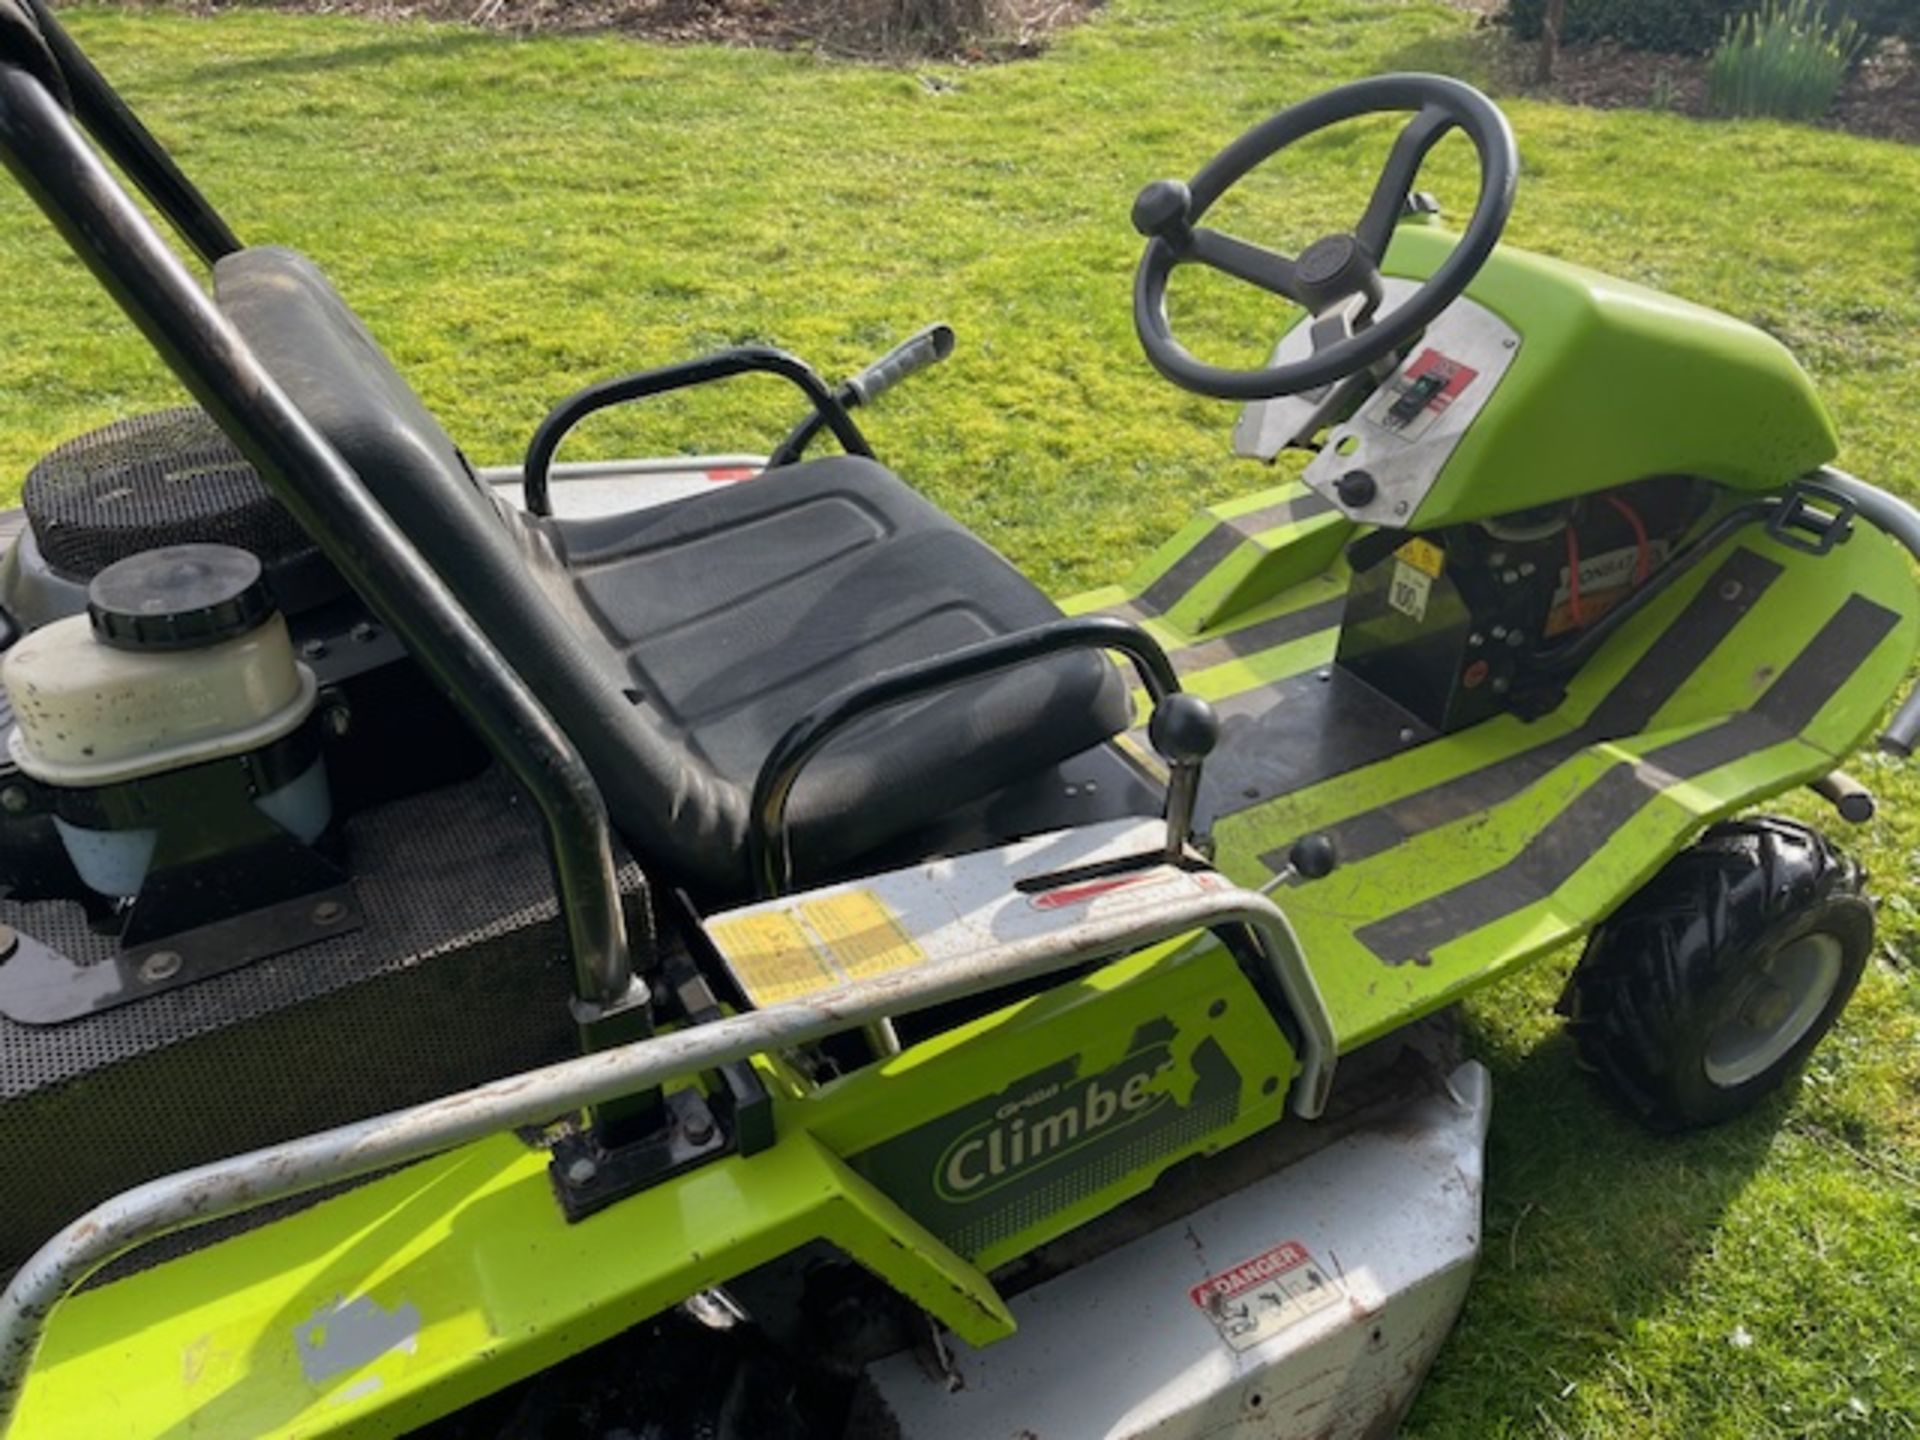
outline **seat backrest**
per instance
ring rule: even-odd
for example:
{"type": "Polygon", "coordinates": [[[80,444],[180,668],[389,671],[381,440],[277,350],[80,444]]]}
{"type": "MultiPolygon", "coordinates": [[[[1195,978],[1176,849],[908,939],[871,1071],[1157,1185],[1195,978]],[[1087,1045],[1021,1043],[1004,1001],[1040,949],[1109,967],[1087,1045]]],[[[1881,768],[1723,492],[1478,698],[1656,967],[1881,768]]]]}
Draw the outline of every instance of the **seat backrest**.
{"type": "Polygon", "coordinates": [[[255,246],[222,258],[214,268],[215,298],[273,378],[332,444],[578,745],[635,851],[695,884],[719,890],[736,888],[745,797],[698,756],[647,728],[625,694],[625,670],[584,613],[545,528],[497,501],[318,267],[295,251],[255,246]],[[635,816],[655,817],[668,833],[635,833],[635,816]]]}

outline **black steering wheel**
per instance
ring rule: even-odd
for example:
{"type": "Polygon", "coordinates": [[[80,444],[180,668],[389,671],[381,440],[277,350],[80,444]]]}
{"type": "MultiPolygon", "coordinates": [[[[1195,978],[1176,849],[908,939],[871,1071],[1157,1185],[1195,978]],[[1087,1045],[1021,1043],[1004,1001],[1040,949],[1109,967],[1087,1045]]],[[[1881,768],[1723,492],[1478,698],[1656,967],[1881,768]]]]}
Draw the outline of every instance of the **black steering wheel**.
{"type": "Polygon", "coordinates": [[[1133,318],[1148,359],[1161,374],[1189,391],[1228,400],[1257,400],[1314,390],[1362,370],[1414,339],[1472,280],[1496,244],[1511,210],[1519,164],[1515,142],[1505,116],[1483,93],[1461,81],[1432,74],[1395,74],[1352,82],[1285,110],[1247,132],[1212,159],[1188,184],[1166,179],[1146,185],[1133,204],[1132,223],[1149,241],[1136,275],[1133,318]],[[1415,111],[1393,147],[1356,229],[1320,238],[1293,259],[1197,224],[1224,192],[1256,166],[1303,138],[1358,116],[1415,111]],[[1313,352],[1304,360],[1257,369],[1219,368],[1196,359],[1171,333],[1165,307],[1168,279],[1178,265],[1200,263],[1305,306],[1313,318],[1313,352]],[[1479,193],[1465,233],[1431,277],[1384,318],[1373,321],[1384,294],[1378,268],[1425,158],[1437,142],[1456,125],[1472,140],[1479,158],[1479,193]]]}

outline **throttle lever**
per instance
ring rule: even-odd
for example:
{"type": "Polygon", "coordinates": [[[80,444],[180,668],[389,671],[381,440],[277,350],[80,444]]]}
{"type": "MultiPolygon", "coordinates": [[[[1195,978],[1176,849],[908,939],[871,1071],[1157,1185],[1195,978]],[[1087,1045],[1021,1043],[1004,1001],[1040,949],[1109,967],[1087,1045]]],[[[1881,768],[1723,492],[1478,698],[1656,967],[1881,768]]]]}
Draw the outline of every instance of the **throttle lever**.
{"type": "Polygon", "coordinates": [[[843,404],[871,405],[883,394],[914,374],[949,357],[955,347],[955,333],[949,324],[937,322],[924,328],[891,350],[846,382],[843,404]]]}

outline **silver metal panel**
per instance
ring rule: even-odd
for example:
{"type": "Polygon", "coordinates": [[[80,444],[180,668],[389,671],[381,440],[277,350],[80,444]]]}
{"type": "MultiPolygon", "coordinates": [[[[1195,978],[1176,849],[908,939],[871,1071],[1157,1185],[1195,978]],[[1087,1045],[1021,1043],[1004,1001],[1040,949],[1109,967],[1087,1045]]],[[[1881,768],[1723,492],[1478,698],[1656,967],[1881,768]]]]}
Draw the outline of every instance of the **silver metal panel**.
{"type": "Polygon", "coordinates": [[[1447,308],[1410,351],[1406,359],[1348,421],[1328,431],[1324,447],[1303,473],[1304,481],[1354,520],[1391,527],[1408,524],[1497,388],[1521,347],[1518,332],[1480,304],[1462,297],[1447,308]],[[1422,375],[1437,367],[1450,367],[1456,379],[1405,423],[1396,419],[1395,407],[1422,375]],[[1370,474],[1377,490],[1366,504],[1350,505],[1342,501],[1335,486],[1342,476],[1357,470],[1370,474]]]}
{"type": "MultiPolygon", "coordinates": [[[[1234,453],[1244,457],[1270,461],[1287,447],[1307,443],[1326,423],[1324,411],[1338,386],[1327,386],[1308,393],[1251,402],[1244,407],[1233,431],[1234,453]]],[[[1305,316],[1279,339],[1269,363],[1274,366],[1306,360],[1312,352],[1309,318],[1305,316]]],[[[1383,300],[1379,318],[1383,319],[1420,288],[1419,282],[1390,276],[1382,278],[1383,300]]]]}
{"type": "Polygon", "coordinates": [[[1491,1101],[1487,1072],[1470,1062],[1452,1073],[1448,1095],[1431,1096],[1293,1166],[1021,1295],[1010,1304],[1020,1329],[986,1351],[954,1346],[958,1390],[933,1380],[912,1355],[893,1356],[869,1369],[869,1381],[905,1440],[957,1440],[1025,1436],[1049,1440],[1183,1440],[1230,1435],[1239,1440],[1376,1440],[1397,1426],[1460,1309],[1480,1246],[1484,1146],[1491,1101]]]}
{"type": "MultiPolygon", "coordinates": [[[[710,490],[713,486],[740,482],[755,477],[764,466],[765,456],[744,453],[556,463],[550,470],[550,494],[554,515],[564,518],[592,518],[658,506],[710,490]]],[[[523,506],[521,466],[481,467],[477,476],[512,506],[523,506]]]]}
{"type": "MultiPolygon", "coordinates": [[[[1306,483],[1356,521],[1398,527],[1410,522],[1511,365],[1521,345],[1519,333],[1479,303],[1461,297],[1442,313],[1387,380],[1374,389],[1349,420],[1332,427],[1302,476],[1306,483]],[[1440,363],[1450,367],[1461,379],[1404,421],[1395,416],[1394,407],[1423,374],[1440,363]],[[1375,497],[1363,506],[1343,503],[1335,487],[1340,477],[1354,470],[1365,471],[1375,481],[1375,497]]],[[[1328,411],[1338,411],[1329,390],[1250,404],[1244,410],[1233,434],[1237,454],[1269,460],[1287,446],[1306,443],[1326,422],[1328,411]]],[[[1273,353],[1275,364],[1305,358],[1310,352],[1309,326],[1304,320],[1284,335],[1273,353]]],[[[1416,288],[1412,281],[1386,277],[1387,313],[1416,288]]]]}
{"type": "MultiPolygon", "coordinates": [[[[749,997],[762,1007],[861,982],[862,975],[908,975],[920,969],[1000,967],[1004,955],[1017,947],[1076,947],[1088,929],[1147,918],[1238,889],[1213,869],[1165,862],[1166,828],[1162,820],[1122,819],[1038,836],[1007,845],[742,907],[708,921],[708,935],[749,997]],[[1119,873],[1088,875],[1088,868],[1148,857],[1119,873]]],[[[1290,1098],[1297,1114],[1318,1116],[1330,1090],[1336,1050],[1331,1017],[1289,924],[1278,912],[1253,927],[1262,958],[1301,1030],[1300,1071],[1290,1098]]]]}

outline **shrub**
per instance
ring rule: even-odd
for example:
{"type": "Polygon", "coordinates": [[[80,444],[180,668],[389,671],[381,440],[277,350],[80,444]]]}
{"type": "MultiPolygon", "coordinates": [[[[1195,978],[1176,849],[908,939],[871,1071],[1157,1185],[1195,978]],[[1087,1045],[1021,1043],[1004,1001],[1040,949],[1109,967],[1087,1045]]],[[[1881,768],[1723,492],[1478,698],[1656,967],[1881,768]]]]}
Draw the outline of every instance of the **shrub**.
{"type": "Polygon", "coordinates": [[[1708,69],[1708,105],[1719,114],[1812,120],[1826,113],[1863,43],[1858,27],[1850,17],[1830,23],[1816,0],[1765,0],[1760,9],[1728,24],[1724,39],[1711,58],[1708,69]]]}
{"type": "MultiPolygon", "coordinates": [[[[1568,0],[1561,39],[1569,43],[1611,41],[1633,49],[1668,53],[1704,55],[1714,50],[1724,37],[1729,24],[1754,8],[1754,0],[1568,0]]],[[[1900,36],[1920,44],[1920,0],[1832,0],[1819,8],[1827,15],[1854,19],[1862,33],[1870,37],[1900,36]]],[[[1546,0],[1510,0],[1504,17],[1518,39],[1538,40],[1546,0]]]]}
{"type": "Polygon", "coordinates": [[[1896,36],[1904,39],[1911,45],[1920,45],[1920,0],[1848,0],[1841,10],[1857,22],[1863,32],[1872,37],[1896,36]]]}
{"type": "MultiPolygon", "coordinates": [[[[1605,40],[1637,49],[1669,53],[1706,54],[1721,38],[1729,19],[1747,6],[1748,0],[1568,0],[1560,39],[1574,44],[1605,40]]],[[[1509,0],[1506,17],[1517,38],[1537,41],[1541,33],[1546,0],[1509,0]]]]}

